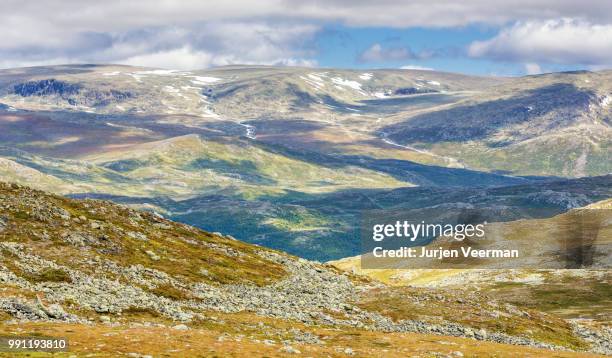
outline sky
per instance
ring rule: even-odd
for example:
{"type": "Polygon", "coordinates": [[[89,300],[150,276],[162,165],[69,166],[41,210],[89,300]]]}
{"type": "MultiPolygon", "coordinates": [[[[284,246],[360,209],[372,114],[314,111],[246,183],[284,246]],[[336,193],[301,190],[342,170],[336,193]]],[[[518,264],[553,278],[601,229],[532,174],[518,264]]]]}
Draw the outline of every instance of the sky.
{"type": "Polygon", "coordinates": [[[0,5],[0,68],[79,63],[113,63],[162,68],[193,70],[233,64],[248,64],[348,68],[402,68],[445,71],[482,75],[514,76],[572,70],[598,70],[612,68],[612,2],[605,0],[534,0],[499,1],[479,0],[454,1],[446,0],[379,1],[357,0],[282,0],[234,1],[111,0],[99,1],[77,0],[1,0],[0,5]]]}

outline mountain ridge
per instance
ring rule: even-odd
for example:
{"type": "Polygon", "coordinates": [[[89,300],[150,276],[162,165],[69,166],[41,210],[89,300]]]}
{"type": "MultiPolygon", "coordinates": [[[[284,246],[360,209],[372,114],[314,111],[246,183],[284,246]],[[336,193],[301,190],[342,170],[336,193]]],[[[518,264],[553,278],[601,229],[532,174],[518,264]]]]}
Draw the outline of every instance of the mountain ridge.
{"type": "MultiPolygon", "coordinates": [[[[353,198],[359,210],[374,204],[384,207],[417,200],[413,195],[427,195],[435,202],[443,192],[460,202],[454,191],[520,184],[532,184],[543,190],[535,195],[557,211],[556,199],[586,203],[598,193],[566,194],[544,188],[539,183],[567,178],[610,174],[610,109],[606,99],[612,96],[609,78],[612,72],[564,73],[520,78],[479,78],[427,71],[391,70],[357,70],[278,67],[236,67],[195,71],[179,71],[121,66],[74,66],[0,70],[0,157],[52,177],[40,181],[62,182],[65,194],[109,198],[168,213],[181,213],[174,218],[214,231],[228,232],[240,239],[267,245],[311,258],[328,260],[357,254],[358,244],[348,231],[355,222],[354,210],[344,204],[353,198]],[[156,145],[191,139],[168,153],[156,152],[156,145]],[[187,202],[195,206],[186,211],[182,208],[187,202]],[[405,189],[417,186],[431,190],[405,189]],[[224,204],[216,205],[213,196],[224,204]]],[[[505,198],[494,196],[500,205],[505,198]]]]}

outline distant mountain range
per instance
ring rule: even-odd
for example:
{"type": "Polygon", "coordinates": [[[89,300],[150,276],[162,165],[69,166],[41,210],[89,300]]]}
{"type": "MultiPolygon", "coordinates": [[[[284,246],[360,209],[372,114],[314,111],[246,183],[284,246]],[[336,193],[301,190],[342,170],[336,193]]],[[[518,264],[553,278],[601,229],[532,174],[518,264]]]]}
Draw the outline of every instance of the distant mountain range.
{"type": "Polygon", "coordinates": [[[401,207],[422,208],[435,205],[507,206],[512,219],[534,216],[529,209],[536,206],[551,215],[611,197],[612,71],[559,73],[513,78],[469,76],[431,71],[401,70],[345,70],[255,66],[231,66],[202,71],[175,71],[112,65],[71,65],[0,70],[0,178],[75,197],[105,198],[158,212],[170,218],[312,259],[329,260],[359,254],[359,244],[354,228],[362,210],[401,207]]]}

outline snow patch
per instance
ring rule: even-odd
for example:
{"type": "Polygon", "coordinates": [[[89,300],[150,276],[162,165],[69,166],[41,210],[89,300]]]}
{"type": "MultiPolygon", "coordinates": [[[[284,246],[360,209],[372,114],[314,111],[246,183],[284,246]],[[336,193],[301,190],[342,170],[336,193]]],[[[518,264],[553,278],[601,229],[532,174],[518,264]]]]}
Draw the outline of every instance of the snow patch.
{"type": "Polygon", "coordinates": [[[133,78],[138,82],[142,82],[142,78],[145,77],[134,73],[129,73],[128,75],[132,77],[133,78]]]}
{"type": "Polygon", "coordinates": [[[166,76],[187,73],[176,70],[172,70],[158,69],[156,70],[140,71],[134,72],[134,74],[141,75],[153,75],[166,76]]]}
{"type": "Polygon", "coordinates": [[[137,81],[142,82],[142,77],[153,76],[186,76],[191,74],[191,72],[175,70],[156,69],[158,70],[135,71],[135,72],[128,73],[126,74],[132,77],[137,81]]]}
{"type": "Polygon", "coordinates": [[[370,80],[373,76],[373,74],[371,73],[363,73],[358,77],[361,79],[366,81],[370,80]]]}
{"type": "Polygon", "coordinates": [[[168,86],[168,85],[164,87],[163,90],[169,93],[179,93],[179,90],[176,88],[172,86],[168,86]]]}
{"type": "Polygon", "coordinates": [[[377,98],[386,98],[387,96],[387,94],[383,92],[377,92],[373,93],[373,96],[377,98]]]}
{"type": "Polygon", "coordinates": [[[190,81],[194,84],[200,85],[204,85],[217,82],[222,80],[220,78],[205,76],[189,76],[194,79],[190,81]]]}
{"type": "Polygon", "coordinates": [[[201,89],[202,88],[191,86],[181,86],[181,89],[187,91],[191,91],[189,90],[195,91],[199,93],[199,92],[201,89]]]}
{"type": "Polygon", "coordinates": [[[246,133],[245,131],[245,136],[250,139],[256,139],[255,132],[255,128],[254,126],[242,123],[237,123],[239,124],[244,127],[245,127],[246,133]]]}
{"type": "Polygon", "coordinates": [[[220,118],[220,116],[216,113],[208,106],[205,106],[203,110],[203,116],[206,117],[216,118],[220,118]]]}
{"type": "Polygon", "coordinates": [[[313,75],[309,74],[308,77],[300,76],[301,79],[311,86],[316,90],[321,90],[324,86],[325,88],[325,83],[323,83],[320,77],[313,75]]]}
{"type": "Polygon", "coordinates": [[[323,76],[319,74],[313,74],[311,73],[307,75],[310,79],[319,82],[323,82],[323,79],[319,76],[323,76]]]}
{"type": "Polygon", "coordinates": [[[334,77],[333,79],[332,77],[332,82],[338,85],[348,87],[357,90],[361,91],[362,84],[356,81],[348,80],[338,77],[334,77]]]}
{"type": "Polygon", "coordinates": [[[335,78],[331,78],[332,82],[334,83],[336,88],[343,90],[345,90],[345,88],[349,88],[355,90],[362,95],[367,96],[367,95],[362,89],[362,84],[356,81],[349,80],[338,77],[333,77],[335,78]]]}

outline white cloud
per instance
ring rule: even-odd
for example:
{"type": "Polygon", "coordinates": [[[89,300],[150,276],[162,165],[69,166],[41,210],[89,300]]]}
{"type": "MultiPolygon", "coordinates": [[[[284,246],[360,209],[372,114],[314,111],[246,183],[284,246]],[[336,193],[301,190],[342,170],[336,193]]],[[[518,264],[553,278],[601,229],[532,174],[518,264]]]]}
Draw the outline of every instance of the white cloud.
{"type": "Polygon", "coordinates": [[[8,42],[18,37],[24,40],[49,36],[51,41],[69,41],[68,34],[82,32],[123,32],[135,28],[153,27],[170,24],[182,26],[193,22],[276,18],[339,22],[354,26],[381,26],[404,27],[417,26],[438,27],[461,26],[477,23],[499,25],[518,20],[543,20],[552,18],[573,17],[587,19],[596,22],[612,21],[608,0],[520,0],[499,2],[492,6],[490,0],[466,0],[459,2],[455,0],[417,0],[405,1],[389,0],[367,1],[341,0],[314,1],[292,0],[260,0],[256,2],[244,0],[216,2],[193,0],[172,1],[166,0],[112,0],[98,1],[76,0],[3,0],[0,4],[0,22],[3,36],[9,33],[8,42]],[[58,37],[59,32],[65,35],[58,37]]]}
{"type": "Polygon", "coordinates": [[[317,63],[315,60],[290,58],[274,58],[264,59],[260,58],[256,60],[245,58],[241,59],[230,55],[221,55],[205,51],[195,50],[189,46],[185,46],[180,48],[166,51],[138,55],[117,61],[115,63],[138,66],[186,70],[208,68],[206,67],[236,64],[249,64],[266,65],[316,67],[317,63]]]}
{"type": "Polygon", "coordinates": [[[434,71],[434,69],[430,67],[426,67],[418,65],[403,65],[405,66],[401,66],[400,69],[413,70],[434,71]]]}
{"type": "MultiPolygon", "coordinates": [[[[489,0],[442,0],[433,2],[429,0],[400,1],[394,0],[363,1],[345,0],[310,1],[296,0],[261,0],[256,2],[241,0],[215,2],[196,0],[111,0],[99,1],[77,0],[1,0],[0,5],[0,66],[50,63],[97,62],[163,63],[173,67],[183,67],[201,63],[295,63],[309,65],[314,63],[314,34],[329,23],[353,26],[404,27],[455,27],[477,24],[501,26],[518,21],[524,26],[545,23],[549,19],[571,17],[583,19],[585,26],[571,25],[589,35],[608,31],[608,25],[589,25],[612,23],[609,1],[597,0],[519,0],[491,5],[489,0]],[[173,59],[172,53],[180,53],[187,57],[173,59]]],[[[426,53],[412,53],[408,47],[386,48],[378,44],[379,48],[371,48],[364,56],[365,62],[422,58],[426,53]]],[[[505,39],[496,37],[492,42],[474,43],[472,52],[473,56],[497,56],[503,46],[495,44],[505,39]]],[[[591,54],[598,44],[579,45],[569,58],[575,58],[585,47],[591,54]]],[[[509,51],[520,58],[520,62],[543,62],[540,58],[524,59],[524,51],[509,51]]],[[[557,62],[569,61],[565,53],[552,51],[557,62]]],[[[520,29],[506,29],[517,37],[520,29]]],[[[597,65],[601,59],[586,58],[597,65]]],[[[605,51],[600,57],[611,57],[605,51]]]]}
{"type": "Polygon", "coordinates": [[[540,66],[536,63],[527,63],[523,66],[525,66],[525,70],[528,75],[533,75],[542,73],[542,70],[540,66]]]}
{"type": "Polygon", "coordinates": [[[287,66],[310,67],[314,67],[318,66],[318,61],[313,59],[304,59],[288,58],[284,58],[268,63],[268,64],[272,65],[287,66]]]}
{"type": "Polygon", "coordinates": [[[343,0],[332,0],[311,2],[299,0],[280,1],[279,11],[291,16],[338,21],[354,26],[415,27],[413,26],[434,27],[454,27],[475,24],[501,25],[520,20],[543,20],[554,18],[573,17],[587,19],[597,22],[604,22],[612,20],[612,14],[609,1],[603,0],[530,0],[496,1],[493,7],[490,0],[439,0],[435,1],[427,0],[412,0],[408,1],[388,0],[367,1],[343,0]],[[288,7],[283,10],[283,4],[288,7]]]}
{"type": "Polygon", "coordinates": [[[0,69],[4,69],[21,67],[42,66],[58,64],[75,64],[83,62],[76,59],[63,57],[55,57],[51,58],[47,58],[38,60],[29,60],[25,61],[21,59],[0,59],[0,69]]]}
{"type": "Polygon", "coordinates": [[[362,52],[358,58],[362,62],[372,62],[395,61],[409,59],[416,57],[407,47],[401,47],[383,48],[379,43],[375,43],[363,52],[362,52]]]}
{"type": "Polygon", "coordinates": [[[509,61],[533,63],[541,62],[548,63],[597,65],[612,64],[612,25],[601,25],[579,20],[565,18],[558,20],[517,22],[514,26],[504,29],[494,38],[484,41],[476,41],[470,45],[468,53],[473,57],[484,57],[502,61],[509,61]]]}
{"type": "Polygon", "coordinates": [[[148,67],[166,68],[187,70],[210,67],[212,63],[212,58],[211,54],[193,49],[188,46],[186,46],[179,48],[161,52],[148,53],[146,54],[132,56],[125,59],[119,60],[116,62],[123,64],[148,67]]]}
{"type": "Polygon", "coordinates": [[[87,34],[81,36],[97,40],[97,44],[86,46],[83,40],[75,40],[75,44],[53,44],[56,48],[49,46],[26,51],[12,51],[0,45],[0,66],[6,67],[10,66],[36,64],[35,65],[84,62],[91,63],[117,63],[153,67],[180,69],[198,69],[213,66],[235,64],[251,64],[313,66],[317,63],[311,58],[313,54],[312,43],[319,27],[314,25],[299,23],[289,23],[245,22],[228,21],[191,24],[184,27],[172,26],[136,29],[129,31],[95,35],[87,34]]]}

